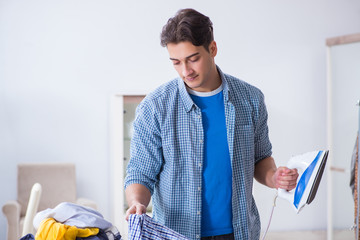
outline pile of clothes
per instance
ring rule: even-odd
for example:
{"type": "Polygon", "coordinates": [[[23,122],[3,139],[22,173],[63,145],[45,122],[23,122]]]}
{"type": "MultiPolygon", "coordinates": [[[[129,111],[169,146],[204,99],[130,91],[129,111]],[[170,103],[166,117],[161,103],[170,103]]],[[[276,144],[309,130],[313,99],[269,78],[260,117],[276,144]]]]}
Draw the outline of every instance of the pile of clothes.
{"type": "Polygon", "coordinates": [[[94,209],[67,202],[62,202],[53,209],[47,209],[36,214],[33,223],[36,230],[36,235],[28,234],[21,238],[20,240],[93,240],[122,240],[121,236],[116,227],[106,220],[105,220],[101,214],[94,209]]]}

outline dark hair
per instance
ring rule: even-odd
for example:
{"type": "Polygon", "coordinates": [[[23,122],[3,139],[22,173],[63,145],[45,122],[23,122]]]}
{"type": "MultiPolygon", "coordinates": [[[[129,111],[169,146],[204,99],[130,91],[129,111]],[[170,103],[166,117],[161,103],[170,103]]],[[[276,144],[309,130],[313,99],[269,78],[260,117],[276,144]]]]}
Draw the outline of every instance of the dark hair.
{"type": "Polygon", "coordinates": [[[203,46],[208,52],[210,43],[214,40],[213,33],[213,28],[211,20],[206,16],[200,13],[193,9],[182,9],[177,12],[175,16],[169,19],[166,25],[163,27],[161,35],[161,46],[166,47],[168,43],[177,43],[185,41],[189,41],[195,46],[203,46]]]}

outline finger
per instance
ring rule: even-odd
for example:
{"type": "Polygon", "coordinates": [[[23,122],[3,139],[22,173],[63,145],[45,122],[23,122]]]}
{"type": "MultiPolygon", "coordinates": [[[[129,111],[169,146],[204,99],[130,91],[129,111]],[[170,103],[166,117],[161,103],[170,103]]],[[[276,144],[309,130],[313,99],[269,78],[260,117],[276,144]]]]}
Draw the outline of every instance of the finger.
{"type": "Polygon", "coordinates": [[[289,169],[291,170],[287,173],[290,175],[298,175],[298,170],[296,169],[289,169]]]}
{"type": "Polygon", "coordinates": [[[281,174],[280,175],[287,172],[289,169],[285,167],[281,166],[282,167],[278,167],[277,171],[281,174]]]}
{"type": "Polygon", "coordinates": [[[141,206],[138,206],[136,210],[136,214],[141,215],[146,212],[146,211],[145,207],[141,206]]]}
{"type": "Polygon", "coordinates": [[[296,180],[298,177],[298,175],[296,174],[281,174],[276,177],[277,181],[296,181],[296,180]]]}
{"type": "Polygon", "coordinates": [[[131,212],[131,208],[127,210],[126,213],[126,217],[125,218],[127,222],[129,220],[129,216],[134,213],[131,212]]]}
{"type": "Polygon", "coordinates": [[[296,187],[296,183],[291,183],[287,182],[289,183],[278,183],[280,184],[276,187],[279,188],[287,190],[291,190],[295,188],[296,187]]]}
{"type": "Polygon", "coordinates": [[[298,173],[297,174],[297,169],[290,169],[286,167],[279,167],[278,170],[278,175],[280,176],[293,175],[297,175],[298,173]]]}
{"type": "Polygon", "coordinates": [[[279,186],[281,188],[286,188],[296,186],[297,182],[296,179],[289,179],[289,180],[284,177],[283,178],[279,178],[277,182],[277,186],[279,186]]]}
{"type": "Polygon", "coordinates": [[[124,218],[128,221],[129,216],[132,214],[137,214],[137,205],[133,205],[135,206],[131,206],[126,212],[126,218],[124,218]]]}
{"type": "Polygon", "coordinates": [[[297,178],[299,174],[298,174],[297,170],[290,170],[287,172],[285,172],[280,175],[282,177],[291,177],[291,179],[295,179],[297,178]]]}
{"type": "Polygon", "coordinates": [[[298,177],[298,175],[282,175],[284,176],[279,176],[278,179],[278,181],[292,181],[296,182],[298,177]]]}
{"type": "Polygon", "coordinates": [[[288,185],[290,186],[285,186],[282,188],[288,191],[290,191],[294,189],[295,187],[296,189],[296,185],[288,185]]]}

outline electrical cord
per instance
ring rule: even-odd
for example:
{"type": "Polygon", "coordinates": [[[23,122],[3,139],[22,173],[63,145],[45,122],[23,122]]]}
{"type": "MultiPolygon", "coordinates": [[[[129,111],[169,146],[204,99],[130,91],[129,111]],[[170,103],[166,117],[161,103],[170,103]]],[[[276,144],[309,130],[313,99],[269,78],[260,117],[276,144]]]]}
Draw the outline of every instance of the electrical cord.
{"type": "Polygon", "coordinates": [[[277,192],[276,192],[273,202],[273,204],[269,220],[267,227],[262,238],[262,240],[264,240],[268,231],[268,229],[269,229],[273,214],[274,209],[276,205],[276,200],[278,196],[277,192]]]}

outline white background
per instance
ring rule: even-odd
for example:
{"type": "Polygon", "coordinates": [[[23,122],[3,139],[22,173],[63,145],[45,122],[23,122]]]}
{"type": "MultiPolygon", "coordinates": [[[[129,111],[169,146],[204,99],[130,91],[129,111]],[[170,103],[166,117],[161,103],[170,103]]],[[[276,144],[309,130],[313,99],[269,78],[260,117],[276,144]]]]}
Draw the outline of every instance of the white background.
{"type": "MultiPolygon", "coordinates": [[[[260,88],[265,93],[269,116],[270,137],[273,144],[274,157],[279,165],[284,165],[292,155],[312,150],[326,148],[326,61],[325,38],[360,32],[360,0],[315,0],[290,1],[286,0],[232,1],[166,1],[64,0],[60,1],[30,0],[0,0],[0,206],[7,201],[16,199],[16,164],[22,162],[75,162],[77,169],[77,179],[78,195],[95,200],[101,213],[109,220],[111,215],[110,193],[109,110],[110,97],[116,93],[148,92],[164,82],[176,76],[165,49],[160,46],[159,37],[162,26],[179,8],[192,7],[209,16],[213,20],[218,50],[217,63],[224,72],[234,75],[260,88]]],[[[288,202],[278,200],[270,230],[298,230],[326,228],[326,181],[322,181],[316,200],[296,216],[288,202]]],[[[256,184],[254,192],[261,216],[263,228],[267,223],[275,191],[256,184]]],[[[0,239],[5,239],[6,221],[4,215],[0,213],[0,239]]]]}

